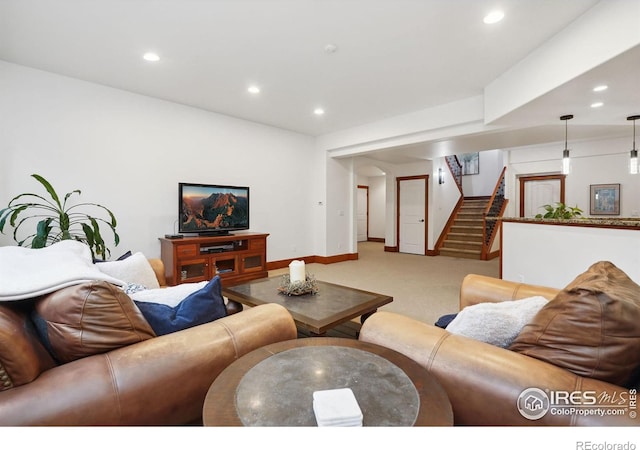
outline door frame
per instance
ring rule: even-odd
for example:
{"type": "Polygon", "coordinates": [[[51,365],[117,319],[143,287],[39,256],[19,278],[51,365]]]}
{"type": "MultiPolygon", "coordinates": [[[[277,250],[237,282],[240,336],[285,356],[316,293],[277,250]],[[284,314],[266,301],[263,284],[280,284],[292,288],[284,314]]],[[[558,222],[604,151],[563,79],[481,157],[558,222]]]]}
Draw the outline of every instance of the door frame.
{"type": "Polygon", "coordinates": [[[525,187],[525,183],[528,181],[556,180],[556,179],[560,181],[560,202],[565,204],[565,187],[566,175],[562,174],[550,174],[546,175],[527,175],[519,177],[519,217],[524,217],[525,187]]]}
{"type": "MultiPolygon", "coordinates": [[[[366,241],[370,240],[369,239],[369,205],[370,207],[369,200],[369,186],[367,185],[357,185],[357,189],[364,189],[366,193],[366,241]]],[[[356,224],[356,235],[357,235],[357,222],[356,224]]],[[[356,217],[357,215],[357,204],[356,206],[356,217]]],[[[356,236],[356,240],[357,240],[357,236],[356,236]]]]}
{"type": "Polygon", "coordinates": [[[400,198],[401,182],[406,181],[420,179],[424,179],[425,193],[425,203],[424,207],[425,225],[424,247],[423,254],[427,256],[428,238],[428,187],[429,175],[414,175],[416,176],[396,177],[396,247],[398,252],[400,248],[400,208],[401,210],[400,198]]]}

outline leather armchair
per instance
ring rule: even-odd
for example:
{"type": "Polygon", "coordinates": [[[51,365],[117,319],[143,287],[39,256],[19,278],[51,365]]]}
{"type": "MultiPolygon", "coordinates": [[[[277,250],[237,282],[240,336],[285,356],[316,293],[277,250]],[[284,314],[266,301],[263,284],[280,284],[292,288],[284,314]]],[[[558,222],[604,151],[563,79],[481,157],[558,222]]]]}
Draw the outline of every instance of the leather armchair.
{"type": "MultiPolygon", "coordinates": [[[[554,391],[594,391],[599,395],[604,394],[617,401],[624,399],[629,404],[630,390],[625,388],[594,379],[579,376],[554,365],[511,351],[458,335],[454,335],[443,329],[391,312],[379,311],[367,319],[361,330],[359,339],[393,349],[415,360],[437,378],[446,391],[452,404],[456,425],[510,425],[523,426],[532,425],[595,426],[602,425],[621,426],[625,425],[638,426],[640,421],[627,411],[622,415],[582,415],[579,411],[569,414],[547,414],[536,420],[525,418],[518,409],[518,398],[525,389],[535,387],[547,392],[554,391]]],[[[484,301],[494,302],[520,299],[536,295],[552,299],[559,290],[546,287],[521,284],[478,275],[468,275],[463,281],[460,294],[460,309],[484,301]]]]}

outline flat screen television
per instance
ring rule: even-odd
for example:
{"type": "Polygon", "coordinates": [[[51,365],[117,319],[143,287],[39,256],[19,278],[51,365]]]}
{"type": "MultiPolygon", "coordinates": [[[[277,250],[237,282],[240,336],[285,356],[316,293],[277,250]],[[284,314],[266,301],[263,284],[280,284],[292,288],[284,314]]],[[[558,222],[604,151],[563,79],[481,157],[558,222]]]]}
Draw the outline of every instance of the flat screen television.
{"type": "Polygon", "coordinates": [[[179,233],[196,233],[200,235],[228,235],[232,231],[249,230],[249,187],[190,183],[179,183],[179,233]]]}

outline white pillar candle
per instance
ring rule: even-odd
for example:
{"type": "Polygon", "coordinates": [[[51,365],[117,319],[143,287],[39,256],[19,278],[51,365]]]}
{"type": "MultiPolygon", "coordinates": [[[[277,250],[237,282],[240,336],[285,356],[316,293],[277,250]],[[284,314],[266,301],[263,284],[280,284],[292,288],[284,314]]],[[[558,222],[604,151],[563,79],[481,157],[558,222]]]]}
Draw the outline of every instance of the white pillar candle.
{"type": "Polygon", "coordinates": [[[305,266],[304,261],[298,260],[294,260],[289,264],[290,276],[290,283],[303,283],[306,281],[305,266]]]}

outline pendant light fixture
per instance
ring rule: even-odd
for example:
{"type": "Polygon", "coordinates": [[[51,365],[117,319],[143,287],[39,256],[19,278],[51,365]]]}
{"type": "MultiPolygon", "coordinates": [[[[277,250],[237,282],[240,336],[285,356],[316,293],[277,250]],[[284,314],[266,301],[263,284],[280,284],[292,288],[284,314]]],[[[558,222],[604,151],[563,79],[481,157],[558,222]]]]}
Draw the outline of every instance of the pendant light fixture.
{"type": "Polygon", "coordinates": [[[635,120],[640,119],[640,115],[627,116],[627,120],[633,120],[633,145],[630,153],[629,170],[630,174],[638,174],[638,151],[636,148],[635,120]]]}
{"type": "Polygon", "coordinates": [[[564,115],[559,118],[565,122],[565,147],[563,151],[562,166],[562,174],[567,175],[570,173],[570,157],[569,150],[567,146],[567,121],[573,118],[573,115],[564,115]]]}

